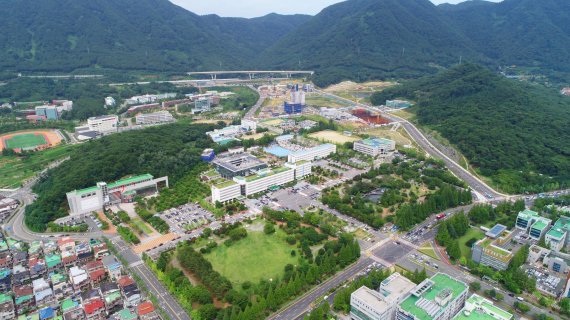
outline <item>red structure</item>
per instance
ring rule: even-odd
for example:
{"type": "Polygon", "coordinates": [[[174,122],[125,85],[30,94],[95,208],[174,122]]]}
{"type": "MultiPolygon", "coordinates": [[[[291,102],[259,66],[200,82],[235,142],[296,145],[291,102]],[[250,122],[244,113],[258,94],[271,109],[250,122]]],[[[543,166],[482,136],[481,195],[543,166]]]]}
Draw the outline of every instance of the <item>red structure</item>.
{"type": "Polygon", "coordinates": [[[383,124],[387,124],[391,122],[387,119],[383,118],[380,114],[374,114],[367,110],[359,108],[360,109],[354,109],[351,114],[369,123],[382,125],[383,124]]]}

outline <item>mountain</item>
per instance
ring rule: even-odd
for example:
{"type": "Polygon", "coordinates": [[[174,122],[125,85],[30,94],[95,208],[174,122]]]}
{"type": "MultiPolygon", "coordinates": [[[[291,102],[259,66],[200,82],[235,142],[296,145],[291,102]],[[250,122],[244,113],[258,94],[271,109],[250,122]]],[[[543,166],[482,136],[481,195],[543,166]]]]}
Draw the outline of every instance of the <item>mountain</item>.
{"type": "Polygon", "coordinates": [[[246,65],[256,54],[305,21],[308,16],[295,16],[291,17],[275,15],[253,19],[235,19],[212,16],[198,16],[165,0],[8,0],[0,8],[0,14],[3,18],[0,24],[3,31],[0,35],[0,67],[20,71],[67,71],[87,67],[101,67],[119,69],[174,70],[205,70],[219,67],[220,62],[228,66],[238,67],[246,65]]]}
{"type": "Polygon", "coordinates": [[[436,75],[410,81],[376,94],[372,96],[372,102],[378,105],[384,103],[386,99],[405,98],[416,102],[415,111],[419,124],[437,131],[457,148],[481,174],[490,177],[497,186],[508,193],[521,193],[526,191],[539,192],[549,189],[567,188],[570,183],[570,133],[568,126],[570,115],[570,98],[560,95],[556,90],[511,80],[495,74],[482,66],[470,64],[460,64],[436,75]]]}
{"type": "Polygon", "coordinates": [[[260,59],[262,64],[275,66],[279,68],[300,67],[304,69],[315,69],[319,71],[318,83],[328,83],[337,82],[348,77],[359,80],[380,76],[414,76],[436,71],[435,65],[447,65],[459,61],[460,57],[479,57],[477,51],[472,48],[472,43],[460,33],[456,32],[452,23],[428,0],[351,0],[328,7],[312,19],[287,36],[263,53],[260,59]]]}
{"type": "Polygon", "coordinates": [[[506,0],[499,3],[493,3],[482,1],[470,1],[455,5],[440,6],[441,11],[453,24],[460,31],[473,42],[477,50],[496,63],[504,65],[518,65],[570,72],[570,1],[562,0],[506,0]]]}
{"type": "Polygon", "coordinates": [[[570,0],[505,0],[499,3],[476,0],[454,5],[447,4],[435,6],[428,0],[349,0],[329,7],[272,46],[261,55],[260,61],[267,66],[274,64],[283,68],[299,67],[317,70],[317,83],[325,85],[347,79],[364,80],[372,78],[411,77],[435,72],[441,67],[447,67],[461,59],[483,64],[493,68],[503,65],[517,65],[562,72],[561,79],[570,80],[570,0]]]}

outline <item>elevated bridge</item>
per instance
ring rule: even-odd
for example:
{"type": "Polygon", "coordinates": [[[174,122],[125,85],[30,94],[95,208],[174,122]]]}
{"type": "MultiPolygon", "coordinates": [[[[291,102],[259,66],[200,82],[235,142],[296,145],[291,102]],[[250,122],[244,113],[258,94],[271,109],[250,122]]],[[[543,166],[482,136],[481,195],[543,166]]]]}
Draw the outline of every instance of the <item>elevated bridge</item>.
{"type": "Polygon", "coordinates": [[[216,80],[218,75],[230,75],[239,74],[248,75],[250,79],[254,79],[256,75],[265,74],[270,74],[268,75],[277,74],[286,75],[287,78],[291,78],[293,74],[294,75],[298,74],[313,75],[315,71],[293,70],[268,70],[246,71],[241,70],[233,71],[213,71],[191,72],[186,73],[189,75],[206,75],[210,76],[212,80],[216,80]]]}

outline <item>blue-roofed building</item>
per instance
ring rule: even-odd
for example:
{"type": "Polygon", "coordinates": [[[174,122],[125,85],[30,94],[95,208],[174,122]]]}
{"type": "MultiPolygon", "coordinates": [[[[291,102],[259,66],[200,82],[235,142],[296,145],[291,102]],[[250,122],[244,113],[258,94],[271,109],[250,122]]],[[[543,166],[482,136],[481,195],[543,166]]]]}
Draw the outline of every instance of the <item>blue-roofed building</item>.
{"type": "Polygon", "coordinates": [[[121,275],[122,269],[122,264],[113,256],[104,256],[102,260],[103,265],[110,278],[114,280],[118,279],[121,275]]]}
{"type": "Polygon", "coordinates": [[[40,309],[39,312],[39,316],[40,320],[45,320],[54,319],[56,315],[56,314],[53,308],[49,307],[45,307],[47,308],[40,309]]]}
{"type": "Polygon", "coordinates": [[[268,147],[263,148],[265,152],[273,155],[280,158],[284,158],[288,156],[292,151],[290,150],[277,145],[272,145],[268,147]]]}
{"type": "Polygon", "coordinates": [[[205,149],[202,154],[201,157],[202,160],[206,162],[210,162],[214,160],[215,156],[215,153],[213,149],[205,149]]]}
{"type": "Polygon", "coordinates": [[[506,229],[507,231],[507,227],[501,224],[497,224],[488,231],[485,235],[488,237],[495,239],[499,237],[506,229]]]}
{"type": "Polygon", "coordinates": [[[12,285],[11,276],[11,270],[6,268],[2,268],[1,270],[0,268],[0,292],[5,292],[10,291],[12,285]]]}
{"type": "Polygon", "coordinates": [[[316,159],[320,159],[325,158],[331,154],[336,152],[336,145],[327,143],[311,148],[299,151],[293,152],[288,155],[288,162],[295,163],[301,161],[312,161],[316,159]]]}

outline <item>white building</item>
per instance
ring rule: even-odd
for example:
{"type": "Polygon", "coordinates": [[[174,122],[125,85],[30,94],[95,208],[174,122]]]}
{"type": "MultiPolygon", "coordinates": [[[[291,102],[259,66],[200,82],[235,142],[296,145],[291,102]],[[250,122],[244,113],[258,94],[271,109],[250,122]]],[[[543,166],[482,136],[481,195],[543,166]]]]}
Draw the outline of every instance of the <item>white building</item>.
{"type": "Polygon", "coordinates": [[[373,157],[376,157],[380,155],[386,155],[390,152],[395,150],[395,141],[387,139],[379,138],[370,138],[354,142],[353,148],[355,151],[369,155],[373,157]]]}
{"type": "Polygon", "coordinates": [[[118,123],[119,119],[117,115],[103,115],[105,116],[92,117],[87,120],[88,127],[90,131],[94,131],[103,134],[108,133],[117,132],[118,123]]]}
{"type": "Polygon", "coordinates": [[[273,169],[265,168],[259,170],[255,173],[246,177],[242,176],[234,176],[232,180],[227,180],[221,183],[217,184],[211,186],[211,200],[214,204],[216,201],[225,202],[243,196],[247,196],[268,190],[272,187],[280,186],[304,177],[311,173],[312,163],[305,161],[301,161],[297,163],[287,163],[282,167],[273,169]]]}
{"type": "Polygon", "coordinates": [[[110,96],[105,98],[105,106],[108,107],[114,107],[116,105],[116,101],[112,96],[111,98],[110,96]]]}
{"type": "Polygon", "coordinates": [[[224,202],[232,200],[241,196],[241,186],[233,180],[229,180],[219,184],[211,186],[211,194],[213,203],[220,202],[224,202]]]}
{"type": "Polygon", "coordinates": [[[257,123],[255,121],[243,119],[241,121],[241,125],[242,129],[249,131],[256,132],[257,123]]]}
{"type": "Polygon", "coordinates": [[[143,125],[150,124],[154,124],[174,122],[175,120],[173,116],[167,111],[160,111],[158,112],[151,113],[145,114],[140,114],[136,116],[136,124],[143,125]]]}
{"type": "Polygon", "coordinates": [[[130,98],[125,101],[128,105],[143,104],[153,103],[157,101],[167,99],[171,99],[175,98],[177,94],[175,93],[166,93],[164,94],[156,94],[152,95],[148,94],[139,96],[134,96],[130,98]]]}
{"type": "Polygon", "coordinates": [[[328,144],[323,144],[315,147],[303,150],[294,152],[288,155],[288,162],[293,163],[300,161],[312,161],[316,159],[326,158],[328,156],[333,153],[336,153],[336,145],[326,143],[328,144]]]}
{"type": "Polygon", "coordinates": [[[415,286],[415,284],[398,273],[394,273],[382,282],[378,291],[363,286],[351,294],[351,306],[350,317],[354,320],[390,320],[394,318],[397,306],[415,286]]]}
{"type": "Polygon", "coordinates": [[[243,195],[247,196],[262,192],[274,186],[279,186],[294,181],[295,177],[295,169],[284,167],[273,169],[262,169],[257,174],[247,177],[242,177],[240,176],[234,177],[234,181],[244,187],[244,191],[243,195]]]}

